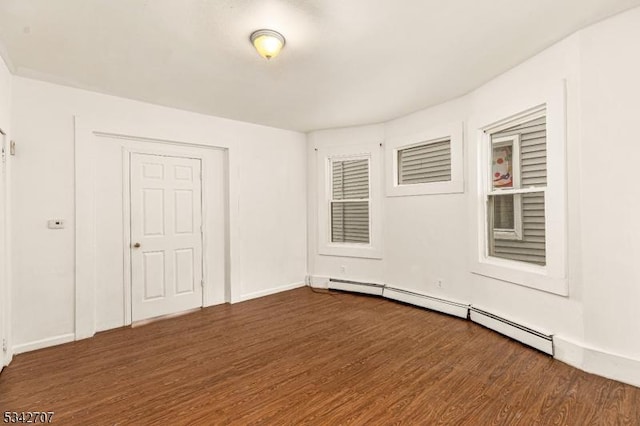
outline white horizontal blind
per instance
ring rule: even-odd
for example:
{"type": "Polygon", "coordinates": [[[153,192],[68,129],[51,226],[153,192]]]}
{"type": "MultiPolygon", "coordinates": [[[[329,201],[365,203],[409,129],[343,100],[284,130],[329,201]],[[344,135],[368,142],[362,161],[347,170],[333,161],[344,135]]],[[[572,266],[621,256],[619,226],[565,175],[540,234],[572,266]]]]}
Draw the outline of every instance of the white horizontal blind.
{"type": "Polygon", "coordinates": [[[332,197],[330,205],[331,212],[331,241],[339,243],[359,243],[366,244],[370,243],[369,220],[369,161],[365,159],[352,160],[332,161],[332,197]]]}
{"type": "MultiPolygon", "coordinates": [[[[490,230],[490,255],[496,257],[542,265],[546,265],[545,236],[545,208],[544,191],[516,195],[510,194],[489,196],[490,230]],[[523,234],[521,239],[503,239],[493,235],[493,227],[497,228],[499,223],[506,223],[510,222],[499,216],[510,210],[506,206],[517,205],[522,209],[522,230],[523,234]],[[520,197],[520,203],[513,203],[513,197],[520,197]]],[[[520,188],[546,188],[547,180],[546,149],[546,116],[534,120],[526,122],[500,132],[492,134],[492,138],[516,135],[520,135],[520,188]]]]}
{"type": "Polygon", "coordinates": [[[398,185],[426,183],[447,181],[451,181],[451,141],[449,139],[435,142],[429,142],[408,148],[398,150],[398,185]]]}

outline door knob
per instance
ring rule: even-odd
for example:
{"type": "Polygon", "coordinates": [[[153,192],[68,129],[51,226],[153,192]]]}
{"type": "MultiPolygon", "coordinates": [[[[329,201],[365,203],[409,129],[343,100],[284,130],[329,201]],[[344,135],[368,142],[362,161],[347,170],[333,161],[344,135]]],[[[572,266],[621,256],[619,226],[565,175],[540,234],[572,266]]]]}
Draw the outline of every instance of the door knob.
{"type": "Polygon", "coordinates": [[[138,248],[142,246],[141,245],[139,242],[136,242],[133,246],[134,248],[138,248]]]}

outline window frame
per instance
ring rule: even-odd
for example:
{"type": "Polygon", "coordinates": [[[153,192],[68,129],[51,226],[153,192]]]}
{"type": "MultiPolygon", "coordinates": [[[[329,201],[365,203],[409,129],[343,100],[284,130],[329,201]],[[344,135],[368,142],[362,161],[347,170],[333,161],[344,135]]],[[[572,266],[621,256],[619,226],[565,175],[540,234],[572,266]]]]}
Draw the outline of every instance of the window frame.
{"type": "Polygon", "coordinates": [[[351,156],[332,156],[327,158],[329,170],[328,171],[330,189],[329,189],[328,212],[330,224],[329,225],[329,244],[352,245],[357,247],[368,246],[371,241],[371,160],[370,155],[362,154],[358,154],[351,156]],[[340,203],[344,204],[351,203],[361,203],[366,201],[368,206],[369,229],[369,243],[345,242],[339,242],[333,241],[333,216],[332,211],[334,203],[340,203]],[[361,198],[337,199],[334,197],[333,174],[333,168],[335,163],[349,161],[360,161],[362,160],[367,161],[368,193],[366,198],[361,198]]]}
{"type": "Polygon", "coordinates": [[[464,192],[463,134],[464,123],[460,122],[456,122],[432,128],[422,132],[407,136],[392,138],[388,139],[385,144],[386,174],[386,196],[405,196],[460,193],[464,192]],[[445,140],[450,140],[451,168],[451,180],[447,181],[421,183],[413,184],[399,184],[399,167],[398,163],[399,151],[422,145],[441,142],[445,140]]]}
{"type": "Polygon", "coordinates": [[[525,99],[519,99],[506,107],[485,113],[470,120],[470,129],[475,129],[477,143],[471,144],[472,158],[475,157],[475,168],[476,208],[472,223],[477,244],[471,244],[470,252],[472,273],[563,296],[568,295],[568,282],[566,272],[567,247],[566,200],[566,114],[565,81],[563,80],[555,84],[551,84],[525,99]],[[545,208],[545,246],[546,262],[544,266],[489,256],[488,199],[488,188],[491,188],[491,162],[492,154],[491,135],[509,127],[518,122],[528,121],[540,113],[541,108],[545,110],[547,126],[547,187],[521,188],[513,191],[514,195],[535,192],[544,192],[545,208]]]}
{"type": "MultiPolygon", "coordinates": [[[[380,219],[382,208],[381,174],[380,141],[374,144],[337,146],[317,148],[318,202],[317,206],[318,220],[318,255],[352,257],[382,259],[382,236],[380,219]],[[333,162],[340,161],[361,160],[368,159],[369,183],[369,244],[332,242],[331,204],[333,200],[332,172],[333,162]]],[[[361,199],[352,199],[359,202],[365,201],[361,199]]]]}

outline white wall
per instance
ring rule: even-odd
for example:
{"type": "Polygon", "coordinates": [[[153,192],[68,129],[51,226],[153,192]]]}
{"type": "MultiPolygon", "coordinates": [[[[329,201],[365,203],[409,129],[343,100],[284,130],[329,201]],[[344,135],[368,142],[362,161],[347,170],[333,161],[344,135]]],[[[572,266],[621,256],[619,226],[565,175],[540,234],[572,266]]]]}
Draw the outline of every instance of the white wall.
{"type": "MultiPolygon", "coordinates": [[[[311,133],[308,137],[308,150],[307,167],[309,172],[307,185],[309,209],[308,223],[309,243],[309,270],[315,275],[325,275],[337,278],[347,278],[368,282],[381,282],[383,264],[382,260],[351,257],[323,256],[318,255],[318,217],[317,213],[318,193],[318,178],[317,173],[318,165],[322,166],[323,160],[319,158],[318,149],[336,146],[342,146],[350,144],[357,145],[370,145],[371,150],[381,150],[379,145],[384,139],[384,128],[381,124],[361,127],[320,131],[311,133]]],[[[382,210],[380,223],[383,227],[386,219],[382,210]]],[[[381,166],[378,171],[382,174],[383,170],[381,166]]]]}
{"type": "Polygon", "coordinates": [[[308,136],[309,194],[309,231],[310,275],[380,282],[440,297],[467,302],[556,336],[556,357],[581,368],[640,386],[640,324],[637,307],[640,297],[640,202],[635,175],[640,161],[640,140],[637,123],[640,116],[640,56],[634,54],[640,35],[640,9],[635,9],[586,29],[553,46],[462,98],[373,127],[362,127],[314,132],[308,136]],[[516,99],[528,99],[540,89],[566,79],[567,101],[567,180],[568,272],[569,294],[567,298],[471,273],[468,256],[475,217],[475,191],[469,188],[469,178],[477,173],[475,160],[468,157],[469,144],[476,143],[476,129],[469,128],[470,117],[507,107],[516,99]],[[384,244],[382,261],[319,255],[317,251],[315,162],[313,148],[323,144],[351,143],[408,136],[454,121],[465,121],[465,193],[384,198],[384,244]],[[435,285],[436,279],[443,279],[443,289],[435,285]]]}
{"type": "MultiPolygon", "coordinates": [[[[392,286],[416,291],[463,302],[469,302],[468,286],[468,273],[466,252],[469,238],[466,220],[467,214],[467,197],[464,193],[388,197],[385,201],[386,219],[384,232],[386,245],[385,250],[384,282],[392,286]],[[442,280],[442,287],[437,287],[436,280],[442,280]]],[[[468,100],[460,98],[425,111],[421,111],[385,124],[385,138],[393,139],[411,136],[448,123],[463,122],[468,110],[468,100]]],[[[465,181],[465,192],[469,189],[465,181]]],[[[389,175],[384,179],[392,179],[389,175]]]]}
{"type": "Polygon", "coordinates": [[[640,200],[638,186],[638,172],[640,160],[640,57],[637,53],[640,39],[640,8],[628,12],[593,26],[581,33],[582,105],[582,149],[580,178],[583,190],[580,208],[582,216],[584,309],[586,341],[594,347],[640,360],[640,319],[638,307],[640,300],[640,200]]]}
{"type": "Polygon", "coordinates": [[[22,78],[14,77],[12,120],[13,136],[18,145],[18,153],[14,162],[14,185],[12,208],[15,218],[13,225],[13,344],[23,350],[58,342],[74,332],[75,289],[74,274],[74,117],[120,124],[124,127],[140,129],[141,136],[149,134],[165,136],[170,139],[228,148],[235,159],[230,171],[238,192],[236,222],[240,232],[237,248],[239,263],[229,265],[238,278],[236,291],[241,300],[303,283],[306,270],[306,173],[304,165],[306,150],[303,134],[171,109],[22,78]],[[63,218],[67,220],[67,229],[55,231],[46,228],[48,218],[63,218]]]}
{"type": "MultiPolygon", "coordinates": [[[[10,291],[9,287],[10,280],[8,256],[9,240],[8,189],[10,159],[7,152],[4,164],[0,164],[0,287],[0,342],[6,338],[9,343],[10,335],[10,306],[9,302],[10,298],[10,291]]],[[[0,135],[0,143],[4,137],[7,150],[11,136],[10,131],[12,77],[4,61],[0,57],[0,127],[7,134],[4,136],[0,135]]],[[[12,353],[3,353],[0,347],[0,368],[9,362],[12,353]]]]}

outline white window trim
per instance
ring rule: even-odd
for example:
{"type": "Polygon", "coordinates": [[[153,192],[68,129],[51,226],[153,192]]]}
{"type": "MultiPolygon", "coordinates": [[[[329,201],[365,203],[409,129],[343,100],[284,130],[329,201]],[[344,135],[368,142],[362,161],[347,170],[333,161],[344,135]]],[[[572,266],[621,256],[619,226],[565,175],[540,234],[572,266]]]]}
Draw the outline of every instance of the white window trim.
{"type": "Polygon", "coordinates": [[[509,189],[492,189],[492,171],[491,166],[487,168],[489,174],[488,178],[489,186],[488,195],[514,195],[514,229],[502,229],[494,228],[494,238],[498,239],[515,240],[522,240],[523,236],[522,221],[522,198],[520,194],[515,193],[520,187],[520,135],[513,135],[494,139],[490,139],[489,148],[490,150],[489,159],[493,160],[493,149],[502,146],[512,145],[512,160],[513,188],[509,189]]]}
{"type": "Polygon", "coordinates": [[[381,159],[379,143],[365,145],[329,147],[318,148],[318,253],[322,255],[381,259],[382,236],[380,219],[382,210],[381,171],[380,163],[381,159]],[[331,241],[331,220],[330,209],[332,198],[332,161],[357,160],[368,159],[369,169],[369,227],[370,239],[369,244],[357,243],[335,243],[331,241]]]}
{"type": "Polygon", "coordinates": [[[470,144],[470,158],[476,158],[475,186],[476,190],[475,202],[476,206],[472,223],[476,244],[471,244],[470,251],[472,273],[564,296],[568,295],[568,282],[566,272],[567,246],[566,201],[566,117],[565,80],[541,90],[534,96],[516,101],[505,108],[470,119],[470,129],[475,129],[476,143],[470,144]],[[547,188],[523,188],[511,192],[522,194],[530,192],[544,192],[545,202],[546,248],[546,265],[542,266],[488,256],[488,232],[486,198],[489,175],[486,170],[490,165],[489,159],[490,133],[494,133],[510,126],[513,121],[526,119],[538,113],[542,107],[546,108],[547,132],[547,188]]]}
{"type": "Polygon", "coordinates": [[[435,194],[460,193],[464,191],[463,137],[463,123],[457,122],[432,128],[426,131],[405,137],[392,138],[385,142],[386,174],[386,196],[409,196],[435,194]],[[414,184],[398,184],[398,151],[420,145],[441,142],[446,139],[450,139],[451,155],[451,180],[449,181],[414,184]]]}

